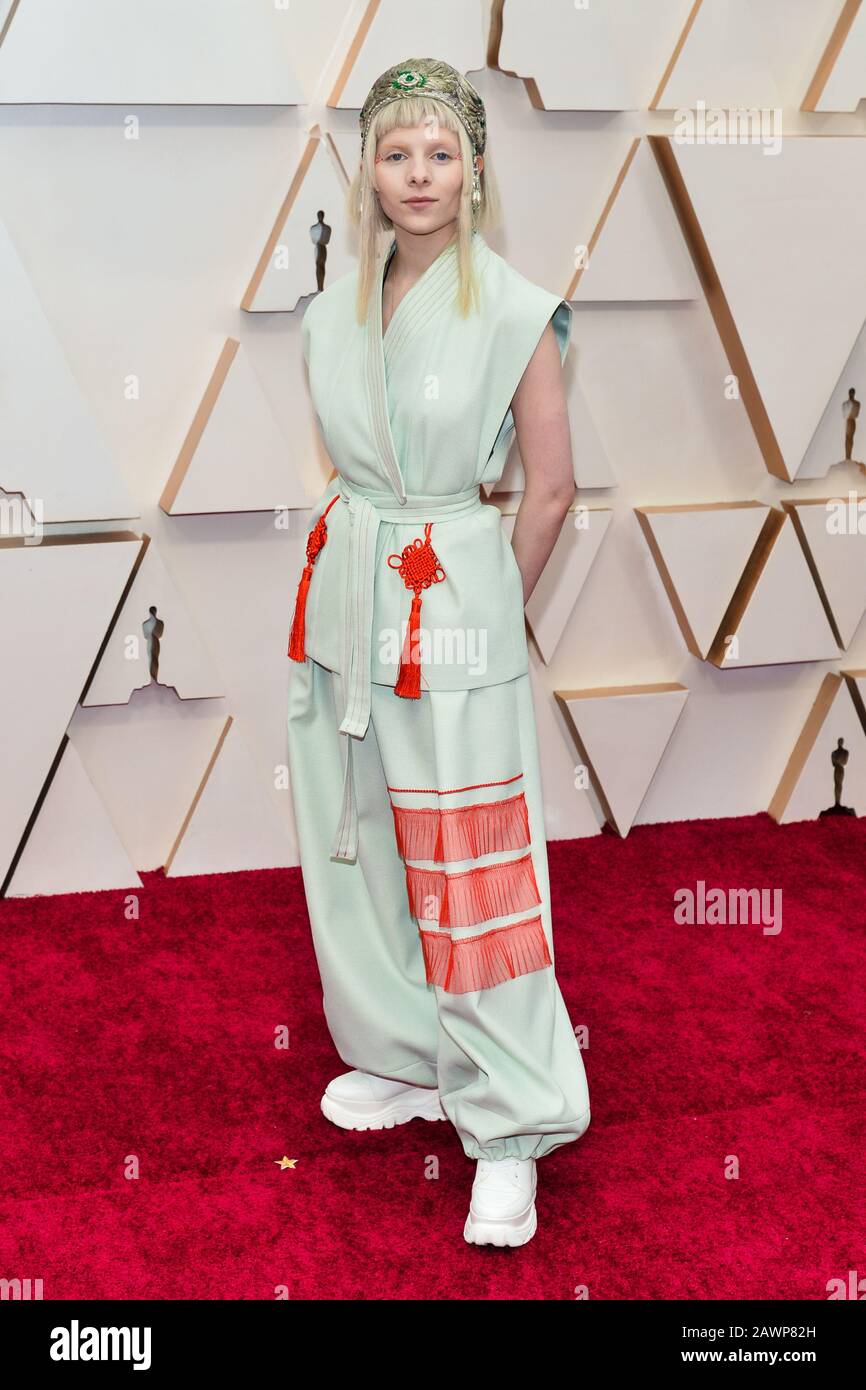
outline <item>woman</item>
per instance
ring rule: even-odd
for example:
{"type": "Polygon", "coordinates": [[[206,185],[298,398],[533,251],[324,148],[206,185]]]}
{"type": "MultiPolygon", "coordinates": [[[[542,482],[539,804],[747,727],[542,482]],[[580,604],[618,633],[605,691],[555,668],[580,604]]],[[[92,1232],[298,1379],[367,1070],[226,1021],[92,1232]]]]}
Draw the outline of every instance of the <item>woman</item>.
{"type": "Polygon", "coordinates": [[[350,215],[360,231],[359,267],[323,290],[304,312],[302,338],[316,416],[336,471],[314,511],[290,638],[289,759],[303,876],[328,1025],[338,1053],[354,1069],[330,1082],[321,1102],[325,1117],[348,1129],[377,1129],[419,1117],[450,1120],[476,1169],[463,1237],[469,1242],[519,1246],[535,1234],[536,1160],[582,1135],[591,1120],[584,1064],[554,974],[546,844],[523,607],[549,555],[575,492],[562,369],[571,327],[571,306],[511,269],[482,239],[497,197],[484,158],[486,135],[482,98],[460,73],[437,59],[410,59],[378,77],[361,109],[361,165],[350,191],[350,215]],[[498,481],[515,427],[527,480],[510,545],[497,508],[481,501],[479,484],[498,481]],[[382,256],[376,241],[384,229],[394,237],[382,256]]]}

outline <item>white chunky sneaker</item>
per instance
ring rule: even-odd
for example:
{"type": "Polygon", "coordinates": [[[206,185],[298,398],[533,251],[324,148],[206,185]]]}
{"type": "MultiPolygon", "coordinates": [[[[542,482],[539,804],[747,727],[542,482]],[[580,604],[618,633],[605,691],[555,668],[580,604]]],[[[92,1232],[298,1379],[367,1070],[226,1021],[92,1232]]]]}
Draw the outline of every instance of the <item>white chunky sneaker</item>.
{"type": "Polygon", "coordinates": [[[503,1246],[519,1246],[529,1241],[536,1231],[537,1223],[535,1196],[537,1183],[536,1160],[511,1158],[492,1160],[479,1158],[477,1164],[469,1211],[464,1228],[464,1239],[470,1243],[503,1246]]]}
{"type": "Polygon", "coordinates": [[[405,1123],[415,1117],[433,1120],[447,1119],[441,1105],[438,1088],[427,1088],[383,1078],[357,1070],[352,1070],[335,1078],[329,1083],[321,1100],[321,1109],[326,1118],[343,1128],[355,1130],[386,1129],[405,1123]]]}

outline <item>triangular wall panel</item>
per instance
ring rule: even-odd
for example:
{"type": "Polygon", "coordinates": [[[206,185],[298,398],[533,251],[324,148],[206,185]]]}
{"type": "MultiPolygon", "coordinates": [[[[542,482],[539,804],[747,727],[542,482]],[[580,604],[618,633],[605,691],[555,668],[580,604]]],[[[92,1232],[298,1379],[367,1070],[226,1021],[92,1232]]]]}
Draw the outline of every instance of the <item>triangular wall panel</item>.
{"type": "Polygon", "coordinates": [[[222,730],[195,797],[164,866],[167,878],[218,872],[221,865],[232,863],[233,871],[291,866],[297,863],[297,850],[290,842],[279,816],[233,720],[229,716],[222,730]]]}
{"type": "Polygon", "coordinates": [[[705,659],[756,544],[769,511],[768,507],[757,502],[715,503],[688,505],[636,507],[635,512],[688,648],[698,658],[705,659]]]}
{"type": "Polygon", "coordinates": [[[688,690],[676,682],[651,685],[601,688],[556,692],[558,700],[570,718],[579,748],[608,821],[622,837],[628,833],[665,751],[688,696],[688,690]]]}
{"type": "MultiPolygon", "coordinates": [[[[527,621],[540,653],[546,664],[551,662],[612,520],[612,511],[603,508],[589,509],[576,502],[566,515],[550,556],[525,606],[527,621]]],[[[513,535],[517,504],[511,503],[503,507],[503,526],[510,540],[513,535]]]]}
{"type": "MultiPolygon", "coordinates": [[[[181,700],[172,688],[154,683],[133,692],[128,709],[119,710],[109,706],[76,709],[68,734],[136,869],[142,873],[161,869],[187,813],[227,716],[222,701],[203,699],[181,700]]],[[[290,837],[289,803],[286,791],[284,823],[290,837]]],[[[228,818],[236,819],[237,809],[229,803],[225,809],[228,818]]],[[[216,871],[232,866],[229,858],[216,871]]]]}
{"type": "Polygon", "coordinates": [[[866,279],[851,274],[866,240],[866,140],[840,137],[786,137],[783,157],[767,157],[759,144],[678,144],[664,135],[652,140],[702,276],[708,302],[768,470],[788,482],[796,476],[866,319],[866,279]]]}
{"type": "Polygon", "coordinates": [[[701,298],[702,290],[693,263],[650,146],[643,140],[634,140],[588,246],[586,267],[578,269],[565,297],[581,302],[681,301],[701,298]]]}
{"type": "Polygon", "coordinates": [[[95,789],[90,781],[74,746],[67,737],[58,766],[51,780],[6,892],[8,898],[123,889],[127,887],[141,888],[142,884],[95,789]]]}
{"type": "Polygon", "coordinates": [[[708,660],[722,668],[828,660],[839,657],[839,649],[792,523],[786,513],[773,511],[769,516],[708,656],[708,660]]]}
{"type": "Polygon", "coordinates": [[[296,469],[288,462],[289,445],[274,416],[262,385],[238,340],[229,337],[225,343],[161,497],[160,506],[171,515],[309,508],[310,502],[296,469]]]}

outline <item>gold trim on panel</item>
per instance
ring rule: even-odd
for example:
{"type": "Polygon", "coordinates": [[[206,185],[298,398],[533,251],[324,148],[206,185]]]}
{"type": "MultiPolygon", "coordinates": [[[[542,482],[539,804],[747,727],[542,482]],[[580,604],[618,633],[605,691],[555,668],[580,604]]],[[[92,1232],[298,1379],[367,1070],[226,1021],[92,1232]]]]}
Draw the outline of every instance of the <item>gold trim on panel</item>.
{"type": "MultiPolygon", "coordinates": [[[[143,539],[139,534],[128,530],[118,530],[56,535],[44,534],[36,546],[30,543],[27,548],[31,550],[37,550],[53,545],[101,543],[143,539]]],[[[24,536],[0,537],[0,549],[24,547],[26,543],[24,536]]]]}
{"type": "MultiPolygon", "coordinates": [[[[708,652],[706,660],[722,669],[727,669],[725,665],[725,639],[735,634],[749,604],[778,537],[786,520],[785,512],[770,508],[754,547],[708,652]]],[[[760,661],[748,664],[761,665],[760,661]]]]}
{"type": "Polygon", "coordinates": [[[763,508],[767,505],[756,501],[718,502],[700,504],[660,505],[634,507],[634,511],[658,571],[670,603],[689,651],[700,660],[705,659],[686,615],[685,608],[677,592],[648,517],[654,514],[666,514],[682,512],[694,513],[699,511],[732,510],[747,508],[763,508]]]}
{"type": "Polygon", "coordinates": [[[573,300],[581,277],[591,261],[592,255],[614,203],[636,154],[640,141],[640,137],[636,137],[631,144],[587,245],[587,265],[578,267],[563,296],[567,300],[573,300]]]}
{"type": "Polygon", "coordinates": [[[799,507],[806,505],[825,505],[831,498],[804,498],[796,501],[782,500],[781,505],[789,515],[817,590],[834,637],[840,647],[844,650],[846,645],[843,641],[830,606],[830,602],[798,511],[799,507]]]}
{"type": "Polygon", "coordinates": [[[523,83],[531,104],[535,109],[546,110],[536,79],[530,76],[524,76],[513,70],[504,68],[499,59],[503,29],[504,0],[492,0],[487,49],[487,63],[489,67],[507,76],[517,79],[523,83]]]}
{"type": "Polygon", "coordinates": [[[174,858],[179,848],[209,779],[233,721],[233,716],[229,714],[220,732],[212,752],[181,826],[169,852],[163,868],[163,873],[167,876],[174,858]]]}
{"type": "Polygon", "coordinates": [[[10,858],[8,869],[0,885],[0,898],[5,899],[10,885],[31,834],[38,818],[55,776],[60,766],[61,760],[67,746],[70,741],[68,732],[64,731],[43,783],[34,801],[33,806],[26,822],[20,839],[10,858]]]}
{"type": "Polygon", "coordinates": [[[311,134],[276,217],[248,286],[240,302],[240,307],[247,311],[254,311],[254,301],[290,212],[319,145],[326,140],[336,160],[337,168],[345,174],[344,165],[329,134],[320,137],[311,134]]]}
{"type": "Polygon", "coordinates": [[[324,104],[328,107],[338,107],[346,84],[378,11],[380,0],[368,0],[366,8],[342,63],[330,95],[324,104]]]}
{"type": "Polygon", "coordinates": [[[792,481],[723,289],[673,149],[670,136],[665,135],[648,135],[647,139],[656,156],[704,291],[706,299],[731,368],[738,379],[740,394],[768,471],[785,482],[792,481]]]}
{"type": "Polygon", "coordinates": [[[844,5],[801,105],[801,111],[814,112],[849,33],[860,7],[861,0],[846,0],[844,5]]]}
{"type": "Polygon", "coordinates": [[[12,0],[10,8],[0,34],[0,45],[1,47],[8,33],[13,19],[20,4],[20,0],[12,0]]]}
{"type": "Polygon", "coordinates": [[[648,110],[660,110],[659,104],[664,90],[686,42],[702,4],[704,0],[694,0],[693,7],[687,19],[654,95],[649,104],[648,110]]]}
{"type": "Polygon", "coordinates": [[[169,514],[208,424],[213,410],[240,345],[237,339],[227,338],[198,407],[159,501],[161,509],[169,514]]]}
{"type": "Polygon", "coordinates": [[[858,716],[866,735],[866,706],[861,695],[858,682],[866,676],[866,669],[843,669],[838,673],[845,679],[858,716]]]}

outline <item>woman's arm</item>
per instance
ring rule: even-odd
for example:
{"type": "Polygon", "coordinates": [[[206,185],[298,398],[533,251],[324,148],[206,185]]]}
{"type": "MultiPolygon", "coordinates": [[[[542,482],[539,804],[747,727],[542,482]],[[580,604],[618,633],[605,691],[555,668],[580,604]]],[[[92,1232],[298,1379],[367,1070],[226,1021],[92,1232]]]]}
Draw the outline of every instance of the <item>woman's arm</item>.
{"type": "Polygon", "coordinates": [[[512,545],[523,580],[523,595],[525,604],[546,564],[575,495],[574,472],[569,422],[559,347],[552,324],[548,323],[518,385],[511,406],[525,477],[524,495],[516,516],[512,537],[512,545]]]}

